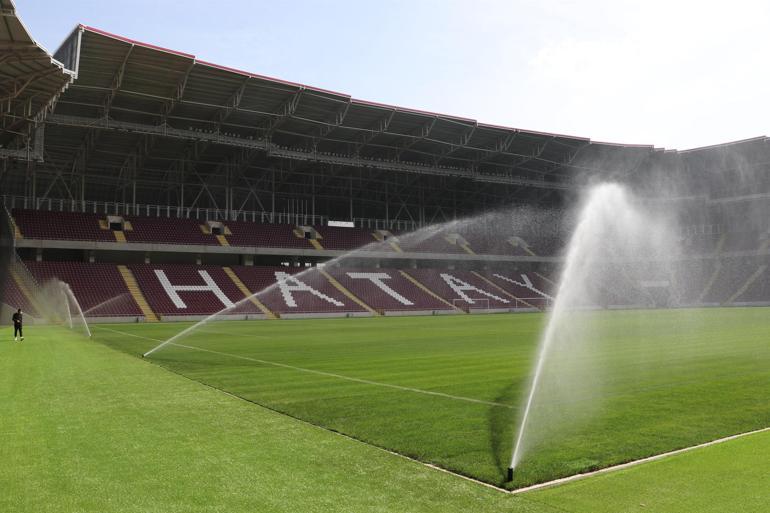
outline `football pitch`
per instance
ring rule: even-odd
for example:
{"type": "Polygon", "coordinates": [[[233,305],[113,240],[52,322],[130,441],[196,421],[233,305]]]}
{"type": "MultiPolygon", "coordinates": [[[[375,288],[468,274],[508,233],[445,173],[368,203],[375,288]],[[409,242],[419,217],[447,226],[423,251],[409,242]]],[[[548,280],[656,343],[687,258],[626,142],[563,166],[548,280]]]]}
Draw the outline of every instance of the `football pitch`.
{"type": "MultiPolygon", "coordinates": [[[[499,484],[508,460],[516,415],[543,317],[539,315],[474,316],[243,322],[214,323],[143,360],[135,356],[186,327],[180,324],[97,325],[93,342],[60,327],[29,327],[25,343],[0,342],[0,428],[5,442],[0,446],[0,511],[73,512],[208,511],[448,511],[587,512],[648,511],[685,512],[764,511],[770,497],[766,462],[770,455],[770,433],[761,433],[622,470],[515,496],[427,467],[420,462],[433,462],[451,470],[499,484]],[[421,461],[411,461],[374,446],[384,447],[421,461]]],[[[530,453],[521,466],[526,483],[603,466],[770,425],[768,313],[767,309],[716,309],[688,311],[607,312],[607,329],[618,337],[601,361],[617,369],[606,376],[615,395],[604,400],[594,422],[581,427],[580,435],[554,440],[530,453]],[[627,327],[643,319],[660,330],[653,350],[672,362],[668,367],[645,365],[630,345],[627,327]],[[681,324],[701,326],[699,333],[683,340],[681,324]]]]}
{"type": "MultiPolygon", "coordinates": [[[[599,353],[592,354],[603,385],[597,402],[577,429],[555,432],[526,455],[511,484],[505,481],[515,427],[545,316],[537,314],[272,321],[225,321],[206,324],[151,355],[149,360],[178,374],[271,409],[385,449],[495,485],[516,488],[650,456],[770,425],[770,316],[767,308],[740,309],[611,311],[596,313],[603,342],[599,353]]],[[[138,324],[95,327],[95,340],[137,356],[188,326],[175,324],[138,324]]]]}

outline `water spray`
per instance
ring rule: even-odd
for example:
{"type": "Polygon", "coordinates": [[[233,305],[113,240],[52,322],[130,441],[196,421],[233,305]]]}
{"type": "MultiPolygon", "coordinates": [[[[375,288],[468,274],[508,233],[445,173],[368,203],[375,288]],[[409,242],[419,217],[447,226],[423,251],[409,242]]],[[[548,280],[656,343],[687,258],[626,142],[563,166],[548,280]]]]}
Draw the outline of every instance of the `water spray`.
{"type": "MultiPolygon", "coordinates": [[[[65,297],[71,299],[74,304],[81,319],[83,323],[87,335],[90,339],[92,336],[90,329],[87,322],[86,322],[84,314],[76,297],[67,283],[62,282],[62,288],[65,294],[65,297]]],[[[70,327],[73,328],[72,322],[72,318],[70,312],[69,301],[66,301],[67,307],[67,311],[69,316],[70,322],[70,327]]]]}
{"type": "Polygon", "coordinates": [[[84,316],[92,312],[110,304],[118,300],[129,296],[128,292],[121,294],[106,300],[96,305],[89,308],[83,312],[84,316]]]}
{"type": "MultiPolygon", "coordinates": [[[[483,216],[451,221],[446,223],[424,227],[409,233],[398,235],[398,242],[405,247],[415,247],[431,238],[461,231],[469,226],[481,225],[486,226],[495,224],[502,216],[508,224],[514,219],[523,226],[530,226],[536,222],[531,209],[517,209],[508,211],[487,213],[483,216]]],[[[184,337],[221,316],[234,311],[248,304],[254,299],[273,291],[279,286],[274,283],[238,301],[234,304],[208,316],[142,354],[146,358],[166,346],[184,337]]],[[[391,255],[390,241],[374,241],[326,262],[325,266],[334,266],[352,258],[362,255],[371,256],[372,252],[379,249],[391,255]]],[[[319,270],[315,267],[311,267],[291,276],[299,279],[319,270]]]]}
{"type": "Polygon", "coordinates": [[[533,374],[516,431],[507,477],[510,482],[524,452],[529,435],[541,431],[532,425],[532,410],[545,399],[549,399],[544,405],[561,400],[566,405],[574,403],[574,397],[564,394],[588,393],[597,399],[601,398],[591,388],[577,389],[568,386],[570,377],[585,377],[585,373],[576,357],[589,348],[594,336],[584,334],[586,329],[590,329],[591,321],[578,311],[586,308],[593,309],[606,307],[606,285],[610,282],[614,293],[633,292],[634,280],[629,279],[630,274],[641,268],[640,261],[647,261],[670,257],[676,250],[668,220],[663,219],[654,212],[640,209],[626,192],[625,188],[617,184],[605,183],[592,188],[581,210],[567,248],[566,256],[554,303],[540,341],[533,374]],[[555,345],[568,352],[564,355],[555,351],[555,345]],[[557,394],[547,398],[538,397],[542,393],[557,394]]]}

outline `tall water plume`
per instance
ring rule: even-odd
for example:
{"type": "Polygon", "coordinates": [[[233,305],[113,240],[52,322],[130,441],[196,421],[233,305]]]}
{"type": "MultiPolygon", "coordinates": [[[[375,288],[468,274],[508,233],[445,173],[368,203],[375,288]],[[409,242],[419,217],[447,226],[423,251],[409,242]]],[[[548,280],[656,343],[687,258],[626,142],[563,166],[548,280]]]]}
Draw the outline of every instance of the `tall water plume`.
{"type": "MultiPolygon", "coordinates": [[[[636,199],[620,184],[606,183],[592,187],[588,192],[577,219],[574,231],[567,248],[554,304],[541,338],[535,363],[533,377],[525,396],[511,456],[510,472],[516,469],[530,450],[556,436],[562,437],[578,433],[579,428],[587,422],[602,400],[602,362],[596,350],[603,342],[601,309],[611,308],[615,305],[645,307],[671,306],[676,300],[673,262],[679,253],[673,216],[636,199]]],[[[639,326],[628,326],[630,330],[639,330],[639,326]]]]}

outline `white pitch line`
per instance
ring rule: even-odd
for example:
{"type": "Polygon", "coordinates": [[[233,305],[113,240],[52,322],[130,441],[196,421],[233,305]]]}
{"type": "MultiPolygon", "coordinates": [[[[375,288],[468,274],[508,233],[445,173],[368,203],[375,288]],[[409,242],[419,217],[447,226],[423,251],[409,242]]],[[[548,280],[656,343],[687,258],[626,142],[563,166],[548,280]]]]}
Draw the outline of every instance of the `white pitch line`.
{"type": "MultiPolygon", "coordinates": [[[[309,426],[313,428],[322,430],[350,441],[368,446],[394,456],[410,461],[431,469],[442,472],[478,485],[486,487],[508,495],[511,491],[498,486],[439,466],[435,464],[423,461],[381,446],[372,444],[339,431],[335,431],[301,418],[292,416],[288,414],[248,400],[225,390],[200,382],[195,382],[210,388],[228,396],[243,401],[247,401],[251,404],[255,404],[277,414],[285,416],[309,426]]],[[[97,326],[97,328],[132,337],[158,342],[162,342],[161,340],[129,333],[101,326],[97,326]]]]}
{"type": "MultiPolygon", "coordinates": [[[[507,404],[466,397],[410,387],[352,377],[334,373],[300,367],[282,363],[265,360],[207,349],[199,347],[171,342],[168,345],[239,359],[272,366],[344,380],[375,386],[383,387],[449,399],[491,406],[513,409],[514,407],[507,404]]],[[[102,329],[125,335],[157,342],[164,342],[159,340],[108,328],[100,327],[102,329]]]]}
{"type": "Polygon", "coordinates": [[[589,472],[574,475],[509,491],[512,494],[518,494],[542,489],[580,480],[602,474],[608,473],[625,469],[699,449],[715,445],[756,434],[770,431],[770,427],[767,427],[733,435],[691,446],[655,455],[589,472]]]}

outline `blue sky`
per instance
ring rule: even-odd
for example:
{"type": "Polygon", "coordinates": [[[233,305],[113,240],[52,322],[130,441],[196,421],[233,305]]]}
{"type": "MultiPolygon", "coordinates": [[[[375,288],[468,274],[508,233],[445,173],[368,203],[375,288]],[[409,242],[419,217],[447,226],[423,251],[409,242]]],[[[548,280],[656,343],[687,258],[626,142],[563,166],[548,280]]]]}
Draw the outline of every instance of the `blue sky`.
{"type": "Polygon", "coordinates": [[[623,1],[447,0],[327,0],[207,0],[16,0],[18,12],[36,39],[52,52],[78,22],[131,38],[194,54],[203,60],[342,92],[357,98],[473,118],[487,123],[588,137],[596,140],[683,149],[770,134],[770,67],[766,64],[770,51],[770,2],[759,0],[710,1],[672,0],[623,1]]]}

